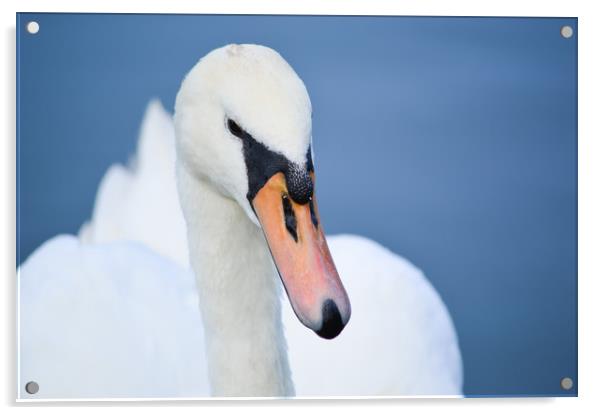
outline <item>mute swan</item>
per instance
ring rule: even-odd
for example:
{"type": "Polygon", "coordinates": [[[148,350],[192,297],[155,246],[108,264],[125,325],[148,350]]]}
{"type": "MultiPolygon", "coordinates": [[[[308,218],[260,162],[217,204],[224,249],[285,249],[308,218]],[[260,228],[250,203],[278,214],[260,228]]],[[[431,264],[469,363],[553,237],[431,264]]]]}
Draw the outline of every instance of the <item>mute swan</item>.
{"type": "Polygon", "coordinates": [[[41,384],[37,397],[122,397],[221,396],[414,395],[461,395],[462,365],[454,328],[444,304],[420,271],[403,259],[371,241],[353,235],[327,238],[349,299],[341,285],[320,239],[321,221],[310,197],[314,179],[311,165],[311,108],[305,87],[290,66],[273,50],[256,45],[232,45],[215,50],[202,59],[185,78],[176,101],[177,157],[171,120],[157,103],[151,104],[144,121],[136,159],[131,170],[113,165],[99,188],[92,221],[81,228],[80,237],[59,236],[43,244],[20,268],[20,397],[27,397],[22,386],[31,379],[41,384]],[[304,270],[295,261],[310,265],[321,278],[308,286],[294,279],[304,270]],[[282,301],[281,287],[264,232],[291,301],[282,301]],[[305,238],[317,238],[319,243],[306,252],[295,251],[305,238]],[[197,302],[189,257],[197,277],[197,302]],[[331,340],[323,340],[302,326],[306,326],[331,340]],[[287,186],[291,201],[282,200],[287,186]],[[178,192],[184,215],[177,204],[178,192]],[[195,309],[199,304],[203,322],[195,309]]]}

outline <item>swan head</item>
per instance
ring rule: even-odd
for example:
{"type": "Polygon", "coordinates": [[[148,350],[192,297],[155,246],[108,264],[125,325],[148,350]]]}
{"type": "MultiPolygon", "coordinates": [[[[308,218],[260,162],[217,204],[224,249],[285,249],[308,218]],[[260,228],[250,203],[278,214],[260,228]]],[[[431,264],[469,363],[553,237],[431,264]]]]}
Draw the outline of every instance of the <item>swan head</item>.
{"type": "Polygon", "coordinates": [[[351,311],[349,301],[330,255],[319,217],[313,190],[315,182],[311,145],[311,103],[304,83],[282,57],[272,49],[257,45],[229,45],[210,52],[197,63],[185,78],[176,99],[175,122],[179,163],[192,174],[210,183],[223,195],[236,201],[251,221],[262,229],[293,309],[302,323],[324,338],[335,338],[349,320],[351,311]]]}

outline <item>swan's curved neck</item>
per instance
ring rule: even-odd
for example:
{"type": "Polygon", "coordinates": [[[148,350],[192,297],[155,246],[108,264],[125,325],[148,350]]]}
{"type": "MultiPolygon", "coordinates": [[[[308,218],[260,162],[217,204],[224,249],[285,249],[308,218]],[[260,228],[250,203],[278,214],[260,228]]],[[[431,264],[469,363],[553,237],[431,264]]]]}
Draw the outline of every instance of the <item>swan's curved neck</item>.
{"type": "Polygon", "coordinates": [[[251,222],[237,203],[219,194],[210,183],[191,174],[184,166],[178,165],[178,185],[181,203],[186,220],[191,264],[195,272],[205,332],[210,381],[213,395],[222,396],[285,396],[294,394],[282,326],[280,294],[281,289],[267,245],[260,229],[251,222]]]}

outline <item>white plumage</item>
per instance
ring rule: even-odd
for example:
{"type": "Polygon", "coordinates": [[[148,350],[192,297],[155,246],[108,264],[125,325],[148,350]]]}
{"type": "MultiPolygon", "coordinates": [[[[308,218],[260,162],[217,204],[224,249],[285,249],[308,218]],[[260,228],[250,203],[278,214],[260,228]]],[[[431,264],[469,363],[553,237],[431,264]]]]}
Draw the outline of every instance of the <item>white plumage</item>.
{"type": "MultiPolygon", "coordinates": [[[[58,236],[48,241],[35,251],[19,270],[20,305],[19,396],[23,398],[198,397],[210,395],[210,388],[203,325],[199,310],[194,275],[189,267],[185,224],[177,198],[173,122],[159,103],[155,101],[149,105],[143,124],[136,157],[128,168],[115,165],[108,170],[99,187],[92,220],[83,226],[79,236],[58,236]],[[23,386],[30,380],[38,382],[41,390],[35,395],[27,395],[23,386]]],[[[462,363],[453,324],[441,299],[420,271],[407,261],[372,241],[358,236],[342,235],[328,238],[329,246],[353,307],[353,317],[338,338],[328,341],[320,338],[300,324],[284,295],[282,300],[283,319],[292,379],[297,396],[458,395],[462,394],[462,363]]]]}
{"type": "Polygon", "coordinates": [[[207,396],[209,390],[203,342],[203,331],[193,277],[190,271],[162,257],[142,244],[134,242],[84,243],[73,235],[61,235],[48,240],[30,256],[20,269],[19,370],[19,397],[50,399],[207,396]],[[28,395],[24,388],[28,381],[36,381],[40,387],[38,394],[28,395]]]}

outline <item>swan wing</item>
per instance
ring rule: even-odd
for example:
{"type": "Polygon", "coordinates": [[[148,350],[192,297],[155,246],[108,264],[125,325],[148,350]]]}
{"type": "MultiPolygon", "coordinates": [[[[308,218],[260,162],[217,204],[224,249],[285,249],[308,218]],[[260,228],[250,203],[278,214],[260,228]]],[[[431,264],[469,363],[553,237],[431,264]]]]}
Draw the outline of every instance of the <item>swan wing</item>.
{"type": "Polygon", "coordinates": [[[188,251],[185,222],[180,207],[175,178],[175,140],[172,116],[166,111],[158,100],[153,100],[148,104],[142,123],[136,154],[127,167],[116,163],[110,167],[100,183],[95,202],[92,219],[80,228],[80,237],[84,242],[94,243],[124,240],[137,241],[183,266],[188,266],[188,251]]]}
{"type": "Polygon", "coordinates": [[[134,242],[118,242],[94,244],[81,243],[75,236],[63,235],[51,239],[38,248],[18,270],[20,303],[19,336],[19,398],[64,398],[185,397],[209,395],[203,328],[198,307],[193,275],[190,271],[134,242]],[[38,382],[39,393],[28,396],[23,386],[30,381],[38,382]]]}

